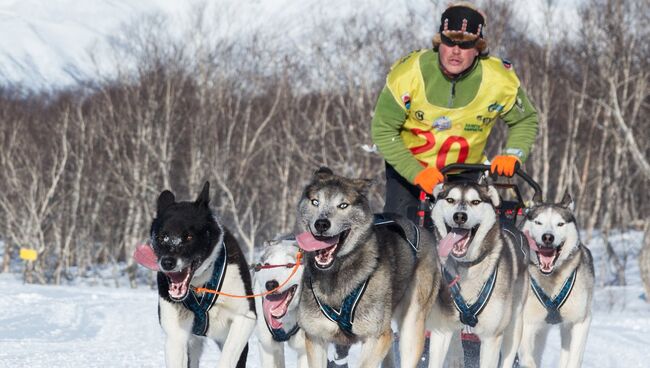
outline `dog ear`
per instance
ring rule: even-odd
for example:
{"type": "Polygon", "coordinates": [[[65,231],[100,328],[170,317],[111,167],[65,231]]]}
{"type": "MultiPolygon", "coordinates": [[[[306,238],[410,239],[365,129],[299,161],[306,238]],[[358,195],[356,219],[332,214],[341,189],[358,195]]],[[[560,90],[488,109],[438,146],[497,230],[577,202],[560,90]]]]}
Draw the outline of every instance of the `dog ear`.
{"type": "Polygon", "coordinates": [[[168,190],[164,190],[159,196],[157,202],[157,214],[159,218],[161,214],[166,209],[172,204],[175,202],[175,198],[174,194],[170,191],[168,190]]]}
{"type": "Polygon", "coordinates": [[[333,171],[330,168],[323,166],[314,172],[313,176],[318,179],[321,180],[327,177],[334,175],[333,171]]]}
{"type": "Polygon", "coordinates": [[[542,204],[543,202],[542,196],[541,192],[536,192],[533,197],[532,199],[533,203],[534,206],[538,206],[542,204]]]}
{"type": "Polygon", "coordinates": [[[367,195],[370,189],[374,183],[374,181],[370,179],[356,179],[352,180],[352,185],[355,190],[360,193],[364,196],[368,196],[367,195]]]}
{"type": "Polygon", "coordinates": [[[197,198],[195,202],[196,205],[204,205],[207,207],[210,201],[209,190],[210,184],[209,186],[209,181],[206,181],[201,192],[197,198]]]}
{"type": "Polygon", "coordinates": [[[444,190],[444,183],[438,183],[434,188],[432,193],[434,198],[437,199],[439,194],[444,190]]]}
{"type": "Polygon", "coordinates": [[[501,203],[501,199],[499,194],[497,190],[494,186],[488,184],[487,189],[487,194],[494,207],[499,207],[501,203]]]}
{"type": "Polygon", "coordinates": [[[560,204],[561,207],[568,209],[573,212],[575,208],[575,204],[573,200],[568,191],[566,189],[562,200],[560,204]]]}

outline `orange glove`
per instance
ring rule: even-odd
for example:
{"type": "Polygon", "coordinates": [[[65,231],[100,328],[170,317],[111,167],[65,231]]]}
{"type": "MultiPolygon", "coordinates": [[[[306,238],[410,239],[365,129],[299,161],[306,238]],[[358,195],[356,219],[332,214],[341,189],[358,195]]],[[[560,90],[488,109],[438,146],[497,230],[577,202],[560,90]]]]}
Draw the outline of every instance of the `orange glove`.
{"type": "Polygon", "coordinates": [[[515,156],[509,155],[500,155],[493,158],[491,165],[491,173],[495,173],[495,170],[498,175],[503,175],[509,177],[513,177],[517,163],[521,163],[519,159],[515,156]]]}
{"type": "Polygon", "coordinates": [[[436,185],[444,180],[444,176],[437,168],[433,167],[427,167],[418,173],[414,179],[414,184],[418,185],[422,190],[431,195],[436,185]]]}

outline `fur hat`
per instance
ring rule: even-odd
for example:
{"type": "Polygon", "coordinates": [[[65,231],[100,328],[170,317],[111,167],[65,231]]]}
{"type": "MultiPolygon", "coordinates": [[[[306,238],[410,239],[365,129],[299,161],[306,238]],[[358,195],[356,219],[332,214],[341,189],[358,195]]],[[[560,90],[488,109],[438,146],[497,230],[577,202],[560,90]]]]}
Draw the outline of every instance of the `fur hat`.
{"type": "Polygon", "coordinates": [[[436,51],[442,42],[442,37],[446,37],[457,42],[463,42],[476,41],[475,47],[481,56],[486,56],[489,52],[487,43],[483,36],[484,29],[486,25],[486,17],[484,13],[468,2],[460,2],[448,6],[441,16],[441,22],[438,33],[434,36],[432,42],[436,51]]]}

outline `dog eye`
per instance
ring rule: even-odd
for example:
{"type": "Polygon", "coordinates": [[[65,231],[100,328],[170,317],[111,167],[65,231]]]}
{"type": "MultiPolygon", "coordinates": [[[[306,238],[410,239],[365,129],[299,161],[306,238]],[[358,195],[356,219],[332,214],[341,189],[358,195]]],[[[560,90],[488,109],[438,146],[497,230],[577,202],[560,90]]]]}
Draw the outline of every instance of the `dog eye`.
{"type": "Polygon", "coordinates": [[[543,224],[539,221],[535,221],[533,222],[537,225],[541,225],[543,224]]]}
{"type": "Polygon", "coordinates": [[[477,205],[481,203],[481,201],[479,200],[472,200],[471,203],[473,205],[477,205]]]}
{"type": "Polygon", "coordinates": [[[446,198],[446,201],[451,204],[452,204],[456,201],[452,198],[446,198]]]}
{"type": "Polygon", "coordinates": [[[184,238],[185,241],[188,242],[192,241],[193,237],[191,233],[190,235],[189,233],[185,235],[184,238]]]}
{"type": "Polygon", "coordinates": [[[316,199],[312,199],[311,202],[311,204],[317,207],[319,206],[320,202],[316,199]]]}
{"type": "Polygon", "coordinates": [[[347,208],[349,205],[346,203],[342,203],[338,205],[338,208],[343,209],[347,208]]]}
{"type": "Polygon", "coordinates": [[[561,227],[565,225],[565,223],[563,222],[561,222],[556,225],[559,227],[561,227]]]}

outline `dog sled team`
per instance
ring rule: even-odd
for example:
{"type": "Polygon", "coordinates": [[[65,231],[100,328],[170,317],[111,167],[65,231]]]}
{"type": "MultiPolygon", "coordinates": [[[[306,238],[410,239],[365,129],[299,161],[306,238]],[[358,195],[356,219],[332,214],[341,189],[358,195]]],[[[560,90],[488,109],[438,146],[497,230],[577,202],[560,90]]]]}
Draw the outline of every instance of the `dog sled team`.
{"type": "Polygon", "coordinates": [[[261,367],[284,367],[286,345],[297,353],[299,367],[328,367],[328,348],[344,351],[353,343],[361,346],[353,365],[361,367],[421,367],[423,355],[428,366],[536,367],[543,361],[547,331],[557,324],[561,331],[560,367],[581,367],[590,321],[594,279],[593,262],[589,250],[580,242],[571,198],[567,193],[560,203],[543,202],[539,186],[517,167],[526,160],[537,131],[537,114],[522,88],[511,63],[491,56],[484,36],[485,14],[465,1],[449,6],[442,14],[439,31],[433,38],[433,49],[414,51],[394,64],[380,93],[372,120],[372,140],[386,162],[386,193],[384,213],[374,214],[368,200],[370,180],[338,176],[326,167],[316,170],[297,203],[297,233],[267,242],[252,272],[237,242],[209,208],[209,186],[207,182],[195,201],[179,202],[169,190],[160,194],[148,244],[139,246],[134,255],[139,263],[157,272],[160,323],[165,333],[165,359],[167,367],[198,367],[204,339],[213,339],[221,349],[218,367],[246,367],[249,339],[254,332],[259,340],[261,367]],[[504,154],[493,157],[490,166],[476,165],[487,160],[484,151],[495,120],[503,120],[509,129],[504,154]],[[495,175],[520,176],[536,190],[531,206],[524,207],[517,186],[500,185],[486,170],[495,175]],[[518,201],[504,200],[501,191],[514,191],[518,201]]]}
{"type": "Polygon", "coordinates": [[[251,275],[242,252],[233,236],[222,226],[209,207],[209,187],[208,182],[194,202],[177,202],[173,193],[164,190],[158,198],[156,215],[151,227],[151,245],[141,245],[135,252],[136,261],[158,272],[159,320],[166,335],[165,356],[167,367],[198,367],[204,337],[216,341],[221,349],[219,367],[246,367],[249,339],[256,330],[262,367],[284,367],[285,344],[297,353],[299,367],[327,367],[327,346],[360,344],[357,366],[374,367],[389,363],[395,325],[399,336],[399,367],[417,367],[425,345],[425,332],[430,330],[429,367],[443,367],[449,347],[462,329],[471,330],[480,340],[480,367],[512,367],[517,356],[521,367],[538,367],[548,329],[558,323],[562,338],[561,365],[568,367],[580,367],[590,321],[590,307],[593,289],[593,265],[589,250],[580,242],[569,194],[559,204],[536,201],[526,212],[520,229],[505,225],[498,212],[503,202],[495,186],[483,183],[453,182],[437,185],[433,193],[435,201],[430,214],[435,228],[432,232],[397,214],[373,214],[368,200],[369,180],[341,177],[324,167],[315,172],[298,202],[298,234],[266,242],[251,275]]]}

